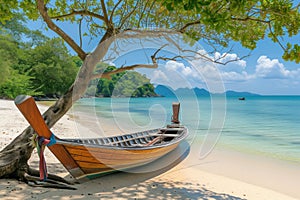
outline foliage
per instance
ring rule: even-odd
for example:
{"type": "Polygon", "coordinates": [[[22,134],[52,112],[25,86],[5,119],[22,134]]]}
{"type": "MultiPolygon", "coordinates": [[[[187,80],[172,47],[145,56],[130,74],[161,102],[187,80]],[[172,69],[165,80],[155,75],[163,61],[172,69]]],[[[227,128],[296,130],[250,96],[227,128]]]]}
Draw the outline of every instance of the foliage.
{"type": "Polygon", "coordinates": [[[78,69],[75,61],[77,58],[70,56],[61,39],[50,39],[45,37],[38,31],[33,31],[29,30],[22,24],[23,20],[21,17],[20,20],[15,19],[0,26],[0,74],[1,78],[0,83],[0,97],[13,98],[20,94],[35,95],[47,95],[51,96],[56,95],[60,95],[68,89],[75,79],[78,69]],[[23,37],[30,37],[31,39],[24,42],[20,39],[23,37]],[[39,46],[36,45],[38,41],[39,46]]]}
{"type": "MultiPolygon", "coordinates": [[[[111,76],[111,79],[100,79],[97,85],[97,90],[95,95],[97,96],[112,97],[110,96],[117,97],[144,97],[157,96],[154,91],[154,88],[149,79],[139,73],[135,71],[127,71],[129,72],[124,72],[115,74],[111,76]]],[[[100,71],[104,68],[105,68],[104,72],[111,71],[116,69],[117,68],[113,66],[109,66],[102,65],[98,66],[98,70],[100,71]]],[[[91,88],[87,89],[91,91],[91,88]]]]}
{"type": "Polygon", "coordinates": [[[61,39],[55,38],[49,40],[42,45],[38,46],[30,51],[29,55],[32,59],[29,61],[30,71],[30,75],[34,77],[33,84],[35,88],[40,88],[37,90],[48,96],[55,95],[60,96],[68,89],[75,79],[78,69],[72,58],[69,54],[61,39]]]}
{"type": "MultiPolygon", "coordinates": [[[[51,1],[46,1],[47,11],[52,18],[62,22],[67,21],[80,25],[83,20],[89,29],[80,36],[92,38],[102,36],[109,30],[113,30],[117,33],[128,29],[153,27],[162,28],[169,28],[177,30],[196,40],[201,40],[209,44],[216,44],[219,46],[227,46],[230,40],[238,41],[246,48],[255,49],[257,41],[267,37],[280,44],[284,50],[283,54],[283,58],[287,60],[300,61],[300,51],[297,44],[284,43],[281,39],[284,35],[290,37],[298,34],[300,27],[300,22],[299,5],[293,5],[293,1],[287,0],[252,0],[248,1],[244,0],[159,0],[137,1],[125,0],[121,1],[105,0],[105,8],[97,1],[76,1],[55,0],[51,1]]],[[[1,22],[4,23],[9,19],[13,18],[17,9],[20,8],[25,15],[32,20],[36,20],[39,14],[37,8],[36,1],[26,0],[21,1],[13,0],[1,0],[0,14],[1,22]]]]}
{"type": "Polygon", "coordinates": [[[6,81],[10,73],[10,66],[11,66],[13,61],[11,55],[10,56],[10,51],[6,51],[4,48],[7,46],[8,47],[12,47],[10,48],[14,49],[16,48],[14,43],[10,41],[10,37],[8,36],[0,36],[0,46],[2,47],[0,50],[0,77],[2,77],[0,80],[0,86],[6,81]]]}
{"type": "Polygon", "coordinates": [[[5,97],[11,99],[15,98],[16,96],[20,94],[35,95],[41,95],[41,93],[37,92],[36,91],[33,87],[31,83],[31,81],[32,77],[31,77],[27,74],[21,74],[16,70],[11,70],[10,73],[10,78],[9,78],[1,85],[0,90],[0,97],[5,97]]]}
{"type": "MultiPolygon", "coordinates": [[[[81,37],[99,37],[112,30],[116,33],[130,29],[145,27],[171,28],[179,31],[196,40],[200,40],[209,44],[226,47],[230,40],[238,41],[245,47],[252,49],[256,47],[256,42],[267,37],[283,46],[283,59],[300,62],[300,48],[298,44],[283,43],[280,39],[284,36],[291,37],[298,34],[300,27],[299,5],[293,5],[293,1],[285,0],[252,0],[248,1],[226,0],[179,0],[119,1],[107,0],[104,5],[96,1],[68,1],[54,0],[50,2],[46,1],[47,11],[51,18],[62,22],[66,21],[79,24],[84,20],[89,32],[81,33],[81,37]]],[[[8,51],[1,54],[1,74],[3,78],[0,84],[5,82],[10,73],[14,74],[19,73],[32,78],[24,79],[31,83],[38,92],[49,95],[59,95],[66,91],[74,79],[76,70],[83,63],[77,58],[70,58],[62,42],[57,39],[50,40],[37,31],[32,31],[26,28],[21,22],[26,21],[24,16],[35,21],[40,14],[37,9],[37,1],[25,0],[21,1],[13,0],[1,0],[0,13],[1,35],[11,34],[13,38],[7,38],[7,41],[1,40],[1,52],[8,51]],[[30,42],[14,44],[25,36],[31,38],[30,42]]],[[[111,96],[113,85],[112,81],[117,78],[112,76],[112,80],[101,80],[102,87],[101,92],[106,96],[111,96]]]]}
{"type": "Polygon", "coordinates": [[[8,21],[9,21],[13,18],[14,14],[14,8],[15,10],[18,6],[18,1],[14,0],[10,1],[11,0],[0,0],[0,23],[4,24],[5,23],[8,21]]]}
{"type": "MultiPolygon", "coordinates": [[[[293,5],[293,1],[287,0],[253,0],[249,1],[243,0],[232,0],[228,1],[220,0],[216,1],[210,0],[160,0],[167,9],[171,12],[178,12],[178,10],[185,10],[198,15],[198,23],[204,25],[206,33],[215,32],[225,38],[231,39],[235,41],[239,41],[245,47],[252,49],[256,48],[256,42],[268,36],[272,41],[280,44],[284,51],[283,56],[285,60],[300,62],[300,49],[298,44],[293,45],[288,42],[284,45],[282,40],[280,40],[281,37],[286,36],[291,37],[298,34],[300,29],[300,21],[299,4],[295,6],[293,5]]],[[[198,34],[192,31],[187,34],[193,37],[198,34]]],[[[227,42],[224,43],[226,46],[227,42]]]]}
{"type": "Polygon", "coordinates": [[[72,56],[72,59],[75,64],[75,66],[79,68],[80,67],[81,67],[83,63],[81,59],[77,56],[72,56]]]}
{"type": "Polygon", "coordinates": [[[15,98],[19,94],[24,94],[35,95],[40,94],[34,90],[31,84],[32,77],[27,74],[21,74],[18,70],[13,67],[18,64],[18,60],[15,58],[18,58],[18,54],[20,53],[17,42],[13,40],[13,38],[7,35],[0,35],[0,73],[1,77],[0,84],[0,97],[15,98]]]}

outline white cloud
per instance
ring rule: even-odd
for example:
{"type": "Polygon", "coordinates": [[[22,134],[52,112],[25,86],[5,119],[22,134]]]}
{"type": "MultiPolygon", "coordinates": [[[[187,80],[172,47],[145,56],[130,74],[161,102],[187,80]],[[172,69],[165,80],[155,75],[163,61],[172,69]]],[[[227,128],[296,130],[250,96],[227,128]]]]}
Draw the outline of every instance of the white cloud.
{"type": "Polygon", "coordinates": [[[182,68],[185,66],[181,63],[179,63],[175,61],[169,61],[167,62],[166,63],[165,68],[169,71],[175,71],[180,68],[182,68]]]}
{"type": "MultiPolygon", "coordinates": [[[[239,82],[247,80],[251,78],[244,69],[245,63],[246,62],[242,62],[237,65],[229,66],[225,71],[224,66],[220,67],[212,62],[206,61],[199,57],[197,57],[191,61],[189,66],[187,66],[187,63],[182,63],[174,61],[168,61],[164,66],[160,66],[160,68],[154,72],[151,78],[151,82],[157,84],[164,84],[169,86],[173,88],[184,87],[196,87],[200,85],[207,85],[212,91],[215,88],[223,88],[223,81],[228,82],[239,82]]],[[[224,59],[235,59],[238,57],[234,54],[228,54],[228,57],[224,57],[224,59]]],[[[200,52],[205,54],[205,51],[200,52]]]]}
{"type": "Polygon", "coordinates": [[[159,84],[163,84],[169,81],[168,77],[165,75],[165,73],[160,70],[154,70],[151,78],[152,82],[159,84]]]}
{"type": "MultiPolygon", "coordinates": [[[[234,64],[239,66],[243,68],[245,68],[247,63],[246,62],[245,60],[241,60],[238,56],[237,54],[224,53],[222,54],[218,52],[216,52],[214,56],[214,59],[217,60],[222,63],[226,63],[230,61],[234,61],[230,63],[233,64],[234,64]]],[[[226,65],[225,66],[226,68],[226,65]]]]}
{"type": "Polygon", "coordinates": [[[284,78],[288,77],[290,72],[289,71],[285,69],[284,65],[281,63],[280,63],[278,59],[274,59],[272,60],[270,59],[266,56],[260,56],[257,61],[256,69],[256,73],[257,77],[270,78],[284,78]]]}
{"type": "Polygon", "coordinates": [[[290,70],[286,69],[282,63],[280,63],[278,59],[272,59],[272,60],[266,56],[260,56],[258,60],[257,59],[256,72],[256,76],[259,77],[272,79],[276,79],[289,78],[293,79],[299,77],[300,77],[300,69],[294,70],[290,70]]]}
{"type": "MultiPolygon", "coordinates": [[[[159,80],[159,76],[163,77],[168,77],[172,80],[167,83],[178,84],[182,84],[182,80],[183,81],[190,83],[194,88],[196,83],[207,84],[215,83],[216,84],[223,84],[223,81],[228,82],[239,82],[248,80],[253,78],[255,76],[249,74],[245,71],[246,65],[246,61],[241,60],[230,63],[224,66],[213,63],[209,61],[204,60],[197,54],[194,59],[190,62],[191,66],[187,66],[183,63],[181,63],[174,61],[168,61],[163,68],[160,68],[160,73],[156,73],[152,79],[152,82],[156,82],[159,80]]],[[[238,56],[235,54],[224,54],[216,53],[215,58],[219,58],[220,58],[220,62],[226,62],[226,61],[238,59],[238,56]]],[[[199,53],[209,56],[204,50],[200,50],[199,53]]],[[[179,87],[185,87],[183,86],[176,86],[179,87]]],[[[211,59],[215,59],[214,58],[210,57],[211,59]]]]}
{"type": "Polygon", "coordinates": [[[295,79],[299,80],[300,78],[300,68],[296,69],[298,70],[294,70],[290,71],[290,76],[295,79]]]}
{"type": "Polygon", "coordinates": [[[192,71],[191,67],[185,67],[182,71],[183,75],[188,76],[193,75],[193,69],[192,71]]]}
{"type": "Polygon", "coordinates": [[[236,82],[245,81],[253,78],[254,77],[248,74],[248,73],[244,71],[242,73],[234,72],[236,71],[232,71],[230,72],[222,72],[221,75],[224,81],[232,81],[230,82],[234,81],[236,82]]]}
{"type": "Polygon", "coordinates": [[[182,63],[181,63],[174,61],[168,61],[165,66],[166,70],[171,73],[174,72],[178,72],[176,73],[182,74],[183,77],[190,78],[195,77],[193,78],[197,77],[197,72],[192,67],[186,66],[182,63]]]}
{"type": "Polygon", "coordinates": [[[194,85],[190,83],[190,78],[187,78],[186,73],[181,72],[186,69],[184,69],[184,65],[182,66],[181,67],[180,63],[175,63],[171,64],[170,63],[165,66],[160,66],[159,69],[153,71],[149,73],[148,72],[148,76],[151,80],[151,83],[156,84],[160,84],[168,86],[174,89],[176,89],[182,87],[188,87],[190,88],[194,85]]]}
{"type": "MultiPolygon", "coordinates": [[[[228,63],[227,65],[221,65],[206,61],[203,61],[203,59],[196,59],[191,62],[194,67],[198,69],[198,70],[206,80],[211,79],[216,81],[220,81],[221,80],[226,82],[227,81],[245,81],[251,78],[253,78],[245,71],[246,65],[246,61],[240,60],[241,61],[236,61],[232,63],[228,63]]],[[[223,62],[225,62],[231,60],[237,59],[239,57],[235,54],[227,54],[225,57],[225,54],[221,55],[220,53],[215,53],[215,57],[214,59],[222,57],[223,58],[218,61],[223,62]]]]}
{"type": "Polygon", "coordinates": [[[110,61],[108,64],[110,65],[108,66],[116,66],[116,64],[110,61]]]}
{"type": "MultiPolygon", "coordinates": [[[[271,59],[266,56],[260,56],[257,61],[254,72],[250,73],[245,61],[240,62],[237,64],[229,63],[225,66],[212,63],[204,60],[199,57],[194,59],[188,63],[182,63],[174,61],[169,61],[164,65],[160,65],[157,70],[152,71],[152,76],[150,73],[151,82],[157,84],[163,84],[173,88],[173,89],[185,87],[204,87],[211,91],[221,91],[223,87],[229,84],[235,88],[239,87],[235,83],[243,84],[245,86],[251,83],[251,84],[262,81],[268,81],[265,79],[284,79],[287,85],[300,85],[300,69],[290,70],[285,67],[278,59],[271,59]]],[[[225,59],[233,59],[237,58],[237,54],[228,54],[225,59]]],[[[220,53],[215,56],[222,56],[220,53]]],[[[271,82],[268,82],[269,84],[275,84],[271,82]]],[[[205,51],[201,52],[205,54],[205,51]]]]}

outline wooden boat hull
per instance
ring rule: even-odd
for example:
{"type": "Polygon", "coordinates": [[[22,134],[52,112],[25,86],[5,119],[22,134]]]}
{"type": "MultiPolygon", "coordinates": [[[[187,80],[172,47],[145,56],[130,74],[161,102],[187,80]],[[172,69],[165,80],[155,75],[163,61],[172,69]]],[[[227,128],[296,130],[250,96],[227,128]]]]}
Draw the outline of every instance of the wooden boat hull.
{"type": "MultiPolygon", "coordinates": [[[[140,150],[102,149],[94,147],[83,147],[68,145],[63,145],[75,161],[79,167],[84,173],[86,177],[91,178],[96,176],[105,174],[109,172],[116,171],[124,170],[130,168],[140,166],[151,162],[165,155],[174,149],[178,146],[178,144],[174,144],[169,146],[152,149],[140,150]]],[[[76,169],[67,169],[72,173],[76,169]]],[[[75,178],[81,178],[80,176],[75,178]]]]}
{"type": "MultiPolygon", "coordinates": [[[[176,148],[182,140],[186,138],[188,133],[187,128],[178,124],[173,124],[166,127],[135,133],[101,138],[83,139],[60,139],[55,136],[56,144],[49,147],[51,151],[65,167],[74,178],[78,179],[99,177],[98,176],[113,172],[127,169],[147,164],[165,155],[176,148]]],[[[35,130],[39,136],[49,138],[52,134],[45,122],[38,109],[33,98],[28,96],[18,96],[14,102],[30,124],[35,130]]],[[[175,117],[176,122],[179,120],[175,117]]]]}
{"type": "Polygon", "coordinates": [[[58,140],[58,145],[62,145],[67,152],[74,160],[78,167],[72,168],[65,166],[68,170],[75,178],[79,179],[83,177],[93,178],[99,176],[115,171],[119,171],[147,164],[167,154],[176,148],[179,144],[187,135],[187,130],[184,126],[176,129],[172,128],[156,129],[144,132],[105,138],[88,139],[82,140],[78,139],[58,140]],[[146,144],[155,139],[161,130],[163,130],[163,140],[156,144],[149,146],[146,144]],[[102,144],[105,139],[112,142],[107,144],[102,144]],[[77,171],[81,171],[84,175],[77,175],[77,171]],[[114,141],[119,136],[119,142],[114,141]],[[130,136],[130,140],[126,139],[130,136]],[[120,137],[124,138],[121,141],[120,137]],[[135,143],[131,142],[135,140],[135,143]]]}

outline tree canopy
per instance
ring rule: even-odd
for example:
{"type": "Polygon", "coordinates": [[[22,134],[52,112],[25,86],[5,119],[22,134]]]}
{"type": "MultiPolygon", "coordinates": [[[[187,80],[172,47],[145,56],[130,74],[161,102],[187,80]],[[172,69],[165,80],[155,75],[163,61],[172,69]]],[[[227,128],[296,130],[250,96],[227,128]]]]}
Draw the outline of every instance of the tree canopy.
{"type": "Polygon", "coordinates": [[[213,45],[226,47],[230,40],[238,41],[245,47],[252,49],[256,47],[256,42],[267,37],[281,46],[283,50],[283,59],[300,62],[300,48],[298,44],[284,43],[283,36],[290,37],[299,33],[300,25],[299,5],[293,5],[293,1],[285,0],[254,0],[248,1],[244,0],[240,1],[234,0],[229,1],[225,0],[207,0],[203,1],[195,0],[150,0],[142,1],[122,0],[116,1],[110,0],[97,2],[88,0],[84,1],[70,1],[53,0],[45,3],[41,0],[35,1],[21,1],[13,0],[4,2],[0,9],[0,17],[2,22],[12,18],[17,9],[21,9],[24,14],[33,20],[38,19],[40,12],[36,9],[39,8],[43,17],[49,28],[55,30],[78,54],[80,58],[85,59],[86,52],[82,49],[80,44],[82,40],[76,42],[65,32],[58,30],[53,20],[57,20],[61,22],[68,21],[79,25],[78,34],[80,38],[85,37],[93,38],[101,36],[103,37],[98,41],[102,41],[112,34],[116,34],[129,29],[146,28],[157,28],[172,29],[185,34],[194,39],[213,45]],[[86,32],[82,32],[82,25],[87,26],[86,32]],[[44,5],[48,9],[43,9],[44,5]]]}
{"type": "Polygon", "coordinates": [[[0,24],[0,73],[1,77],[0,84],[0,97],[13,98],[20,94],[37,95],[43,95],[50,96],[63,94],[70,86],[73,82],[79,69],[73,60],[73,57],[68,52],[61,39],[56,38],[50,39],[44,36],[38,31],[32,31],[25,27],[23,23],[23,19],[19,15],[11,21],[8,21],[4,24],[0,24]],[[28,41],[23,41],[23,37],[28,37],[28,41]]]}
{"type": "MultiPolygon", "coordinates": [[[[129,71],[127,72],[123,72],[115,74],[111,76],[111,79],[101,79],[97,82],[97,86],[96,94],[91,93],[93,94],[91,95],[109,97],[113,96],[114,97],[146,97],[157,96],[155,92],[154,91],[154,86],[151,84],[149,79],[137,72],[133,71],[129,71]]],[[[111,71],[116,69],[116,67],[115,66],[111,66],[99,65],[98,70],[111,71]]]]}
{"type": "MultiPolygon", "coordinates": [[[[284,43],[283,36],[291,37],[299,33],[300,23],[299,4],[295,5],[289,0],[252,0],[248,1],[244,0],[219,1],[207,0],[203,1],[193,0],[161,0],[164,6],[171,12],[175,12],[179,10],[185,10],[198,15],[199,19],[191,23],[203,24],[207,33],[213,32],[223,37],[223,38],[241,42],[242,45],[250,49],[255,49],[257,41],[269,37],[274,42],[279,44],[283,50],[283,58],[286,60],[300,62],[300,47],[298,44],[284,43]]],[[[190,35],[193,37],[199,36],[196,32],[190,35]]],[[[226,46],[228,42],[222,43],[226,46]]],[[[197,38],[201,40],[201,36],[197,38]]]]}
{"type": "MultiPolygon", "coordinates": [[[[25,20],[22,16],[18,15],[16,17],[0,26],[1,30],[0,39],[0,63],[1,69],[0,73],[3,78],[0,81],[0,97],[13,98],[20,94],[24,93],[29,95],[53,97],[57,97],[63,94],[70,86],[73,82],[80,66],[82,65],[82,61],[78,60],[77,57],[71,57],[62,40],[58,38],[51,39],[43,36],[41,32],[29,30],[24,24],[25,20]],[[25,41],[22,40],[25,37],[29,38],[25,41]]],[[[113,75],[110,79],[100,79],[97,86],[96,96],[101,96],[108,97],[112,96],[114,91],[114,96],[125,97],[137,97],[156,96],[153,86],[147,78],[136,72],[124,72],[113,75]]],[[[102,70],[106,72],[117,69],[113,66],[108,67],[102,63],[96,70],[102,70]]],[[[92,87],[87,89],[91,91],[92,87]]]]}

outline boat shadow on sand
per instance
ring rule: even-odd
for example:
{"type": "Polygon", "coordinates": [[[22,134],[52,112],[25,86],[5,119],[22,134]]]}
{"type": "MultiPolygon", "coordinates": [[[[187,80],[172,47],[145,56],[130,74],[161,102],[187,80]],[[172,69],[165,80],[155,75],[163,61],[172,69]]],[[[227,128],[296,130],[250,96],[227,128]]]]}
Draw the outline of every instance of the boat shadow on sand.
{"type": "MultiPolygon", "coordinates": [[[[138,167],[126,172],[118,172],[100,177],[74,186],[78,189],[77,190],[68,192],[62,190],[44,189],[49,191],[44,193],[39,193],[38,199],[45,199],[49,198],[49,193],[53,192],[57,196],[61,198],[80,199],[212,199],[228,199],[241,200],[241,198],[226,194],[214,192],[206,189],[204,185],[197,183],[178,181],[176,179],[167,181],[162,179],[158,176],[169,171],[183,161],[190,154],[190,147],[188,142],[183,141],[175,150],[155,161],[144,166],[138,167]]],[[[60,164],[55,164],[49,163],[48,167],[50,171],[57,170],[60,164]]],[[[33,165],[38,165],[38,163],[34,161],[33,165]]]]}

